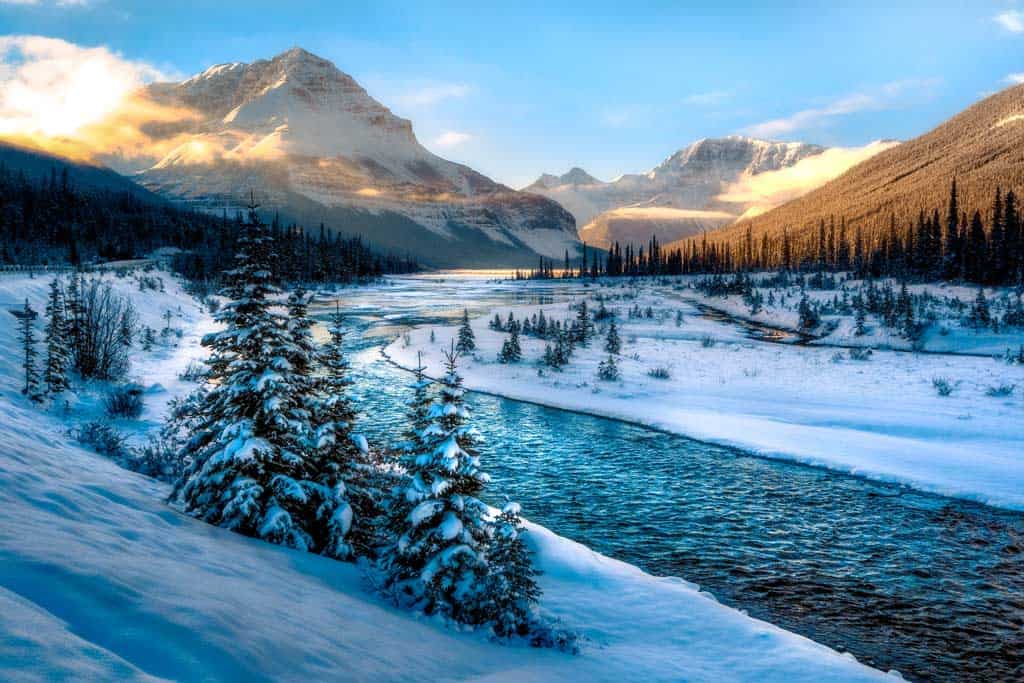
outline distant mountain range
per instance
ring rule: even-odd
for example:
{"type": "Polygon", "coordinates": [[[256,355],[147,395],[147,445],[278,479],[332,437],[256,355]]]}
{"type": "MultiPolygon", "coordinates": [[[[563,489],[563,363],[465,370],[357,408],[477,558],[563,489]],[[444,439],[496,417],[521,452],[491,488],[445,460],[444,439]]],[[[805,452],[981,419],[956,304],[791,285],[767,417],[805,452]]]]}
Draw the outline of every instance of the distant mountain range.
{"type": "Polygon", "coordinates": [[[961,208],[986,211],[992,204],[996,189],[1021,191],[1024,186],[1024,85],[1016,85],[981,100],[927,133],[880,153],[858,164],[819,188],[754,218],[747,219],[709,235],[714,240],[735,243],[744,238],[749,228],[757,241],[765,234],[775,238],[786,228],[795,240],[814,231],[822,220],[845,218],[850,228],[859,228],[868,239],[887,229],[893,218],[901,229],[916,221],[920,211],[939,210],[944,217],[952,179],[956,178],[961,208]]]}
{"type": "Polygon", "coordinates": [[[145,95],[159,104],[189,110],[196,118],[182,124],[188,138],[136,177],[142,185],[162,195],[213,211],[236,206],[254,189],[264,205],[308,227],[324,222],[328,227],[363,236],[378,247],[412,254],[423,263],[436,266],[506,266],[535,264],[539,255],[561,259],[567,250],[574,256],[579,247],[573,216],[552,200],[506,187],[467,167],[438,157],[420,145],[409,123],[369,96],[357,82],[329,62],[297,47],[268,60],[215,65],[182,82],[147,85],[145,95]]]}
{"type": "Polygon", "coordinates": [[[731,185],[751,176],[790,167],[807,158],[822,154],[827,149],[822,146],[798,142],[775,142],[739,136],[699,140],[673,154],[647,173],[623,175],[609,182],[602,182],[578,167],[560,176],[545,174],[523,190],[543,195],[557,201],[573,214],[577,222],[581,239],[598,247],[608,247],[613,241],[643,243],[655,234],[663,243],[732,223],[749,208],[749,203],[724,201],[718,197],[731,185]]]}

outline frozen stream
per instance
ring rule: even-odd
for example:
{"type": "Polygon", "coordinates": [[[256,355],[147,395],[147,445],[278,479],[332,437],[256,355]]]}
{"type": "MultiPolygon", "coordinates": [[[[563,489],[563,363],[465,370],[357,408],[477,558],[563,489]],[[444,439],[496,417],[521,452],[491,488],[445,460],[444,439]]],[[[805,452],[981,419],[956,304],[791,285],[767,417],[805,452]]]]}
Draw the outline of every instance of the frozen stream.
{"type": "MultiPolygon", "coordinates": [[[[1024,676],[1024,515],[817,469],[769,459],[623,423],[472,392],[473,421],[487,439],[482,451],[484,467],[493,477],[488,503],[501,503],[499,491],[521,502],[526,516],[556,532],[657,575],[677,575],[700,584],[725,603],[857,657],[862,662],[918,680],[1021,680],[1024,676]]],[[[364,415],[362,430],[380,442],[397,433],[408,392],[409,375],[382,359],[377,349],[407,326],[451,321],[464,307],[481,314],[491,306],[559,300],[579,290],[579,283],[493,283],[484,278],[435,277],[401,278],[394,285],[342,292],[340,300],[353,330],[350,348],[364,415]]]]}

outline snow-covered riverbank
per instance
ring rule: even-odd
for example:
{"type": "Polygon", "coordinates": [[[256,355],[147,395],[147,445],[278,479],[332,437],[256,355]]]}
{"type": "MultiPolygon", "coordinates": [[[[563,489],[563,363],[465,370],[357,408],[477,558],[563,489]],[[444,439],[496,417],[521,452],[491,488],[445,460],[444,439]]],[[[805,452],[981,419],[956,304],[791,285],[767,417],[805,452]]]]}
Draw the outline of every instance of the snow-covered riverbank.
{"type": "MultiPolygon", "coordinates": [[[[718,604],[685,580],[656,578],[533,525],[529,537],[543,575],[544,607],[586,638],[580,656],[496,643],[393,609],[367,590],[360,568],[247,539],[182,516],[164,504],[167,486],[125,470],[75,444],[64,431],[98,414],[102,385],[83,392],[78,400],[40,410],[20,395],[20,358],[11,317],[0,329],[0,647],[0,678],[5,680],[118,679],[436,680],[441,679],[533,680],[869,680],[881,675],[834,651],[718,604]]],[[[211,320],[168,274],[162,274],[166,289],[140,291],[132,278],[110,278],[115,290],[132,298],[143,324],[160,329],[169,310],[173,329],[167,344],[133,354],[131,377],[148,388],[142,420],[121,425],[138,439],[157,424],[169,398],[190,388],[177,375],[203,352],[197,341],[211,320]]],[[[0,279],[0,301],[13,307],[28,297],[37,311],[43,309],[48,278],[0,279]]]]}
{"type": "MultiPolygon", "coordinates": [[[[623,341],[619,382],[598,381],[597,364],[606,357],[601,333],[587,348],[577,348],[569,365],[559,371],[538,367],[545,343],[528,335],[522,338],[524,361],[503,366],[496,358],[506,334],[487,327],[496,312],[503,321],[511,311],[519,319],[538,312],[538,306],[500,307],[472,321],[479,348],[460,367],[470,388],[521,400],[627,420],[704,440],[740,447],[765,456],[783,458],[1000,506],[1024,509],[1024,367],[988,357],[963,357],[875,351],[868,360],[853,360],[845,350],[808,346],[793,346],[751,341],[737,326],[702,318],[687,293],[656,285],[615,282],[591,288],[606,297],[623,341]],[[939,396],[934,381],[945,380],[953,390],[950,396],[939,396]],[[662,380],[647,373],[663,367],[671,377],[662,380]],[[1011,387],[1009,395],[993,396],[1000,387],[1011,387]],[[630,309],[641,311],[639,317],[627,315],[630,309]]],[[[420,351],[430,374],[438,373],[442,349],[449,346],[456,327],[422,326],[390,344],[385,351],[396,363],[412,368],[420,351]]],[[[542,307],[549,320],[571,319],[577,314],[564,303],[542,307]]]]}

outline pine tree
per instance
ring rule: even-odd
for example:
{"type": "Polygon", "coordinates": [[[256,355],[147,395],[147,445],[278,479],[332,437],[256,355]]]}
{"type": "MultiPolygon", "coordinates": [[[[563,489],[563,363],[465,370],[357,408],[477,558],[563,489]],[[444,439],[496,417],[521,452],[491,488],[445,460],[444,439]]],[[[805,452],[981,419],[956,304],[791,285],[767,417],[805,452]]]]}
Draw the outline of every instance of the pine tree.
{"type": "Polygon", "coordinates": [[[863,298],[859,292],[853,296],[853,306],[855,313],[855,332],[856,336],[863,336],[867,333],[866,326],[866,312],[863,298]]]}
{"type": "Polygon", "coordinates": [[[45,331],[47,354],[44,379],[49,394],[59,394],[69,388],[68,372],[71,364],[70,351],[70,337],[67,323],[63,289],[60,281],[55,276],[50,285],[50,293],[46,309],[47,323],[45,331]]]}
{"type": "Polygon", "coordinates": [[[988,253],[986,237],[980,214],[975,210],[967,236],[964,259],[965,263],[965,278],[972,282],[980,283],[985,281],[988,259],[988,253]]]}
{"type": "Polygon", "coordinates": [[[354,554],[365,555],[370,552],[374,536],[372,525],[376,510],[369,492],[360,489],[355,480],[369,476],[372,472],[361,472],[363,465],[368,466],[363,449],[365,440],[354,432],[356,413],[348,394],[352,382],[348,375],[349,365],[344,352],[344,336],[343,317],[337,307],[328,327],[330,337],[319,352],[320,374],[316,381],[316,398],[312,410],[316,443],[312,462],[314,479],[323,487],[317,510],[318,530],[321,538],[320,553],[340,559],[346,559],[354,554]]]}
{"type": "Polygon", "coordinates": [[[977,295],[971,309],[970,318],[972,325],[977,328],[983,328],[988,326],[991,322],[991,315],[989,306],[983,288],[979,288],[977,295]]]}
{"type": "Polygon", "coordinates": [[[32,400],[37,402],[41,400],[40,381],[39,374],[36,362],[37,356],[34,322],[38,318],[38,314],[31,306],[27,298],[22,309],[16,312],[19,322],[19,336],[23,351],[23,368],[25,380],[22,393],[32,400]]]}
{"type": "Polygon", "coordinates": [[[494,522],[493,539],[488,558],[488,569],[485,592],[486,597],[481,610],[492,622],[495,633],[500,637],[523,636],[528,634],[532,623],[537,620],[537,607],[541,594],[537,579],[539,572],[534,568],[530,552],[523,539],[525,532],[520,516],[520,509],[517,503],[507,503],[494,522]]]}
{"type": "Polygon", "coordinates": [[[577,309],[576,326],[576,332],[573,339],[574,342],[586,347],[593,335],[593,323],[590,316],[586,300],[584,298],[580,303],[577,309]]]}
{"type": "Polygon", "coordinates": [[[208,522],[248,535],[303,550],[320,551],[316,538],[320,485],[310,481],[311,467],[305,455],[313,446],[307,406],[306,381],[293,368],[300,351],[283,315],[274,310],[280,291],[271,279],[275,257],[271,250],[271,238],[256,212],[254,201],[239,241],[235,267],[225,274],[227,283],[221,293],[229,301],[215,315],[224,330],[207,335],[201,343],[212,350],[208,363],[212,388],[204,396],[199,419],[181,455],[192,460],[173,493],[187,512],[208,522]]]}
{"type": "Polygon", "coordinates": [[[607,358],[599,363],[598,370],[598,378],[604,381],[618,381],[620,374],[615,359],[615,355],[609,354],[607,358]]]}
{"type": "Polygon", "coordinates": [[[518,326],[513,324],[510,327],[509,337],[504,341],[502,348],[499,354],[499,361],[505,364],[519,362],[522,358],[522,351],[519,336],[519,330],[518,326]]]}
{"type": "Polygon", "coordinates": [[[621,342],[616,325],[613,319],[609,326],[605,342],[604,349],[608,354],[617,355],[621,352],[621,342]]]}
{"type": "Polygon", "coordinates": [[[430,422],[422,432],[423,449],[403,458],[410,479],[399,495],[399,501],[412,507],[401,520],[404,527],[384,554],[385,586],[392,591],[399,602],[430,614],[440,614],[460,622],[478,623],[484,618],[480,611],[480,582],[486,574],[486,551],[490,538],[486,506],[477,498],[490,478],[481,471],[475,446],[480,437],[476,429],[468,425],[469,408],[465,404],[461,378],[457,372],[458,353],[454,347],[445,354],[446,373],[437,399],[432,405],[428,415],[430,422]]]}
{"type": "Polygon", "coordinates": [[[458,341],[456,345],[456,350],[461,354],[468,353],[476,349],[475,335],[470,324],[468,309],[464,309],[462,320],[458,333],[458,341]]]}

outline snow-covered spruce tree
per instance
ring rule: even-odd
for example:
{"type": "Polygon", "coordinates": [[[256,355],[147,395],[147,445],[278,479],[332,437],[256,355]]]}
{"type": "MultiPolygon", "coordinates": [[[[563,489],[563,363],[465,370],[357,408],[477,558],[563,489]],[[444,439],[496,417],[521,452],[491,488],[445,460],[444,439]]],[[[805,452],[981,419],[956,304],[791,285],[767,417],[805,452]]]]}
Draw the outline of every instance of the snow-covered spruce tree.
{"type": "Polygon", "coordinates": [[[23,357],[24,385],[21,392],[35,402],[42,400],[40,388],[40,378],[36,362],[37,354],[34,324],[39,315],[31,306],[27,298],[22,309],[16,312],[19,319],[19,338],[23,351],[23,357]]]}
{"type": "Polygon", "coordinates": [[[318,510],[325,540],[321,553],[340,559],[373,554],[377,536],[376,529],[377,519],[381,512],[380,505],[387,483],[376,453],[371,452],[365,438],[354,431],[357,416],[348,392],[352,384],[349,374],[350,367],[344,352],[344,321],[339,309],[332,315],[328,329],[330,336],[320,353],[321,373],[317,383],[317,400],[313,411],[316,428],[315,466],[317,479],[326,494],[318,510]]]}
{"type": "Polygon", "coordinates": [[[61,393],[69,388],[68,371],[71,365],[70,350],[70,336],[67,322],[63,288],[59,279],[55,276],[50,285],[50,292],[46,308],[47,323],[45,333],[47,353],[44,380],[49,394],[61,393]]]}
{"type": "Polygon", "coordinates": [[[173,494],[187,512],[205,521],[251,536],[303,550],[318,550],[313,533],[317,522],[317,484],[309,481],[310,467],[304,455],[311,445],[309,417],[302,391],[308,385],[293,368],[299,352],[282,314],[274,310],[280,291],[273,282],[271,239],[252,203],[238,243],[235,268],[225,273],[227,283],[221,293],[228,301],[215,316],[225,329],[205,336],[202,343],[212,351],[208,361],[211,387],[204,397],[181,457],[191,459],[173,494]]]}
{"type": "Polygon", "coordinates": [[[616,381],[621,377],[616,363],[614,355],[609,354],[607,358],[599,363],[598,370],[598,378],[603,381],[616,381]]]}
{"type": "Polygon", "coordinates": [[[509,337],[503,343],[502,348],[499,354],[499,361],[505,364],[519,362],[522,358],[522,352],[519,334],[519,326],[512,324],[510,327],[509,337]]]}
{"type": "Polygon", "coordinates": [[[531,553],[523,539],[525,532],[520,516],[519,504],[508,502],[493,523],[494,529],[488,560],[488,571],[481,611],[492,624],[496,635],[504,637],[529,635],[530,627],[538,621],[537,606],[542,592],[536,578],[539,573],[532,564],[531,553]]]}
{"type": "Polygon", "coordinates": [[[475,336],[470,323],[468,309],[464,309],[462,320],[458,333],[458,340],[455,348],[459,354],[464,354],[475,350],[476,346],[475,336]]]}
{"type": "Polygon", "coordinates": [[[409,453],[403,458],[410,480],[399,493],[398,511],[409,509],[399,520],[401,528],[391,528],[397,539],[384,551],[385,586],[400,604],[465,623],[481,623],[480,596],[486,572],[486,550],[491,530],[487,517],[487,508],[477,497],[490,478],[482,471],[474,447],[479,438],[477,430],[467,424],[468,410],[456,364],[458,354],[454,347],[445,353],[447,371],[440,385],[440,393],[428,412],[429,424],[421,431],[422,449],[417,453],[409,453]]]}
{"type": "Polygon", "coordinates": [[[580,303],[577,309],[577,316],[575,322],[575,333],[572,341],[586,347],[594,334],[593,325],[589,312],[587,302],[584,298],[580,303]]]}
{"type": "Polygon", "coordinates": [[[617,355],[621,352],[621,340],[618,333],[617,327],[614,320],[612,320],[609,325],[608,331],[605,342],[604,349],[608,354],[617,355]]]}

